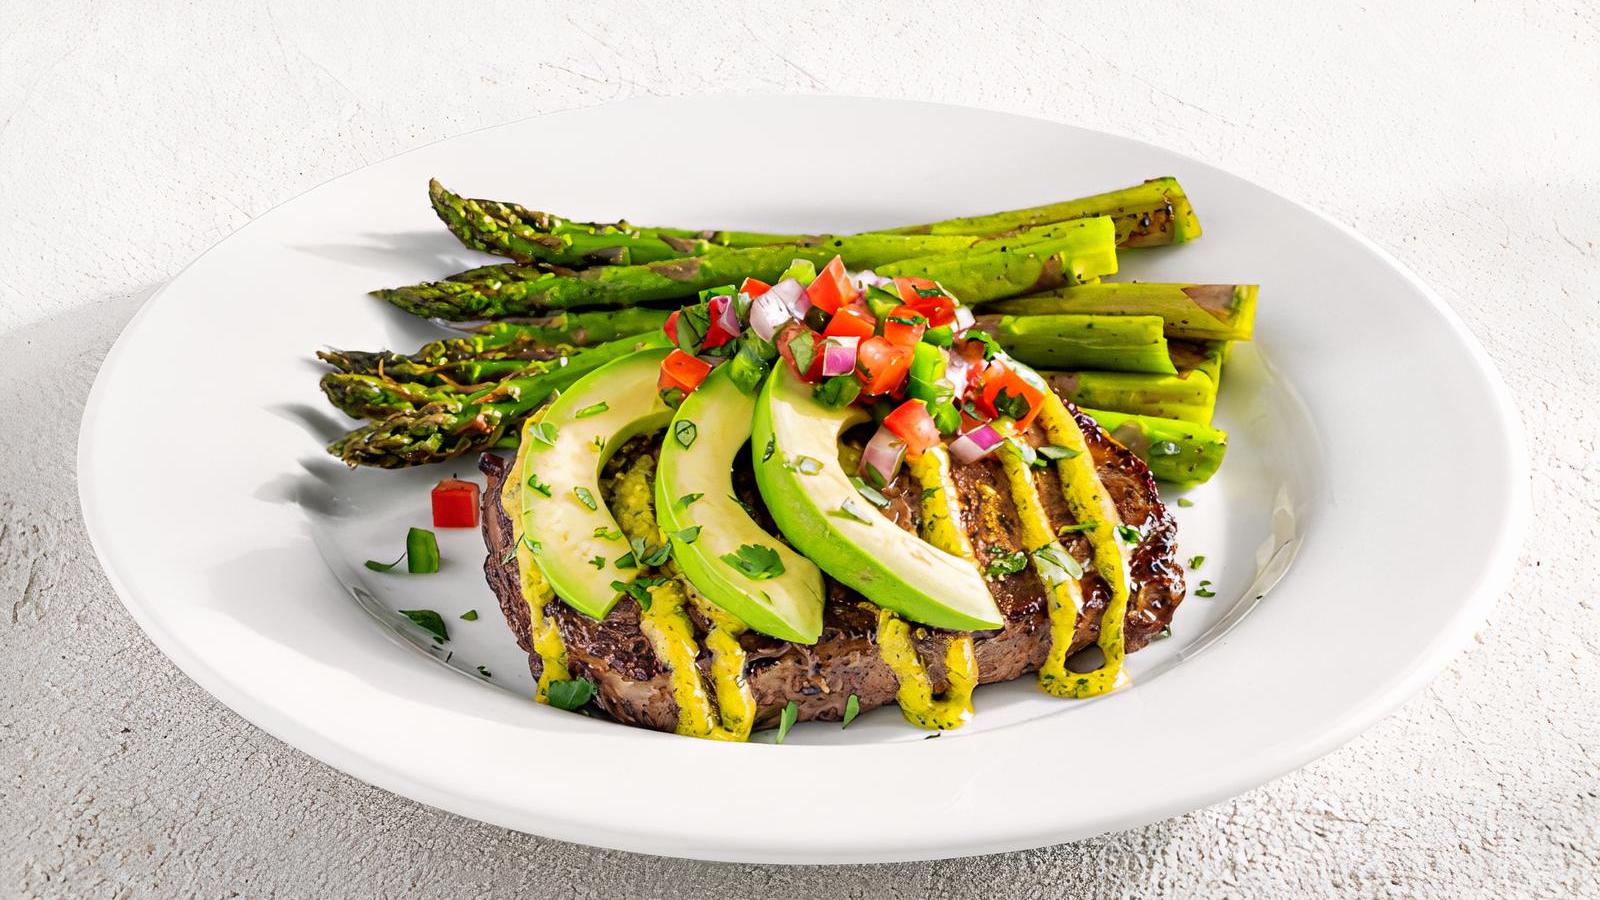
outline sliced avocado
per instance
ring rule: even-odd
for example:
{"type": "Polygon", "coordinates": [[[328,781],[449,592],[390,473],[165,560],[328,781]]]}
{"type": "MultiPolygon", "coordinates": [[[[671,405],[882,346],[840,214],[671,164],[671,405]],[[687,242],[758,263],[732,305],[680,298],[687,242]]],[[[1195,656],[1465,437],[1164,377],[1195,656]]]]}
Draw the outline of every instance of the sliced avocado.
{"type": "Polygon", "coordinates": [[[756,400],[736,387],[727,366],[719,366],[682,403],[663,440],[655,486],[657,519],[672,541],[674,555],[685,577],[708,599],[761,633],[805,644],[815,643],[820,635],[825,597],[821,571],[811,562],[766,532],[734,497],[731,474],[737,454],[750,437],[756,400]],[[724,560],[745,545],[766,546],[777,553],[784,571],[773,577],[754,580],[724,560]],[[676,438],[680,431],[696,435],[688,445],[676,438]]]}
{"type": "Polygon", "coordinates": [[[858,493],[838,460],[838,438],[845,429],[868,418],[859,408],[832,409],[813,399],[810,388],[783,366],[777,366],[757,401],[752,440],[758,486],[779,528],[792,545],[837,580],[908,619],[936,627],[964,631],[1000,628],[1005,623],[974,563],[938,549],[889,521],[858,493]],[[764,450],[770,441],[774,451],[769,455],[764,450]]]}
{"type": "Polygon", "coordinates": [[[669,351],[656,349],[636,352],[597,369],[577,381],[535,421],[530,420],[523,433],[524,450],[520,499],[524,536],[550,586],[568,605],[594,618],[604,619],[621,595],[612,582],[631,583],[641,570],[637,567],[618,568],[618,559],[632,555],[616,520],[606,505],[598,482],[602,466],[616,450],[635,435],[657,431],[668,423],[673,411],[660,399],[657,388],[660,366],[669,351]]]}

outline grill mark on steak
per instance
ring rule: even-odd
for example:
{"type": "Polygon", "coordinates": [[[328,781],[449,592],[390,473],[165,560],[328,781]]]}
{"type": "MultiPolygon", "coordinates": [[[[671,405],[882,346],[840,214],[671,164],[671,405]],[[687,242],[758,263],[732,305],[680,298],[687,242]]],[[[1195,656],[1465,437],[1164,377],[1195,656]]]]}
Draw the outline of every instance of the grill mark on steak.
{"type": "MultiPolygon", "coordinates": [[[[757,726],[774,724],[786,703],[796,702],[800,720],[841,720],[848,697],[855,693],[862,712],[894,701],[899,682],[879,655],[875,643],[876,607],[851,589],[827,578],[823,633],[815,646],[799,645],[751,632],[740,637],[747,656],[746,677],[759,709],[757,726]]],[[[544,608],[561,632],[574,676],[595,681],[599,706],[618,721],[669,732],[676,727],[677,709],[667,674],[638,626],[638,604],[625,597],[604,621],[593,620],[556,599],[544,608]]],[[[1184,594],[1182,571],[1174,559],[1175,524],[1157,496],[1154,480],[1141,460],[1109,438],[1093,421],[1074,409],[1101,477],[1123,520],[1145,532],[1130,561],[1131,589],[1125,638],[1129,651],[1140,649],[1166,625],[1184,594]]],[[[1039,668],[1049,651],[1050,633],[1044,586],[1031,568],[993,580],[990,587],[1008,623],[1001,629],[973,634],[981,684],[1011,680],[1039,668]]],[[[965,526],[984,566],[993,547],[1019,550],[1015,509],[998,462],[987,459],[976,465],[952,467],[965,526]]],[[[483,495],[484,535],[489,550],[484,569],[508,623],[525,651],[530,649],[529,620],[520,592],[516,558],[507,559],[513,530],[499,503],[499,489],[512,464],[505,458],[487,453],[479,462],[489,484],[483,495]]],[[[1091,574],[1084,579],[1085,604],[1077,622],[1071,654],[1095,641],[1108,595],[1104,584],[1091,574]]],[[[912,632],[936,691],[945,688],[944,651],[954,634],[920,626],[912,632]]],[[[1072,524],[1053,466],[1035,470],[1035,478],[1053,528],[1072,524]]],[[[736,494],[748,504],[757,522],[773,534],[777,532],[756,488],[747,456],[742,456],[733,473],[736,494]]],[[[906,504],[898,524],[914,529],[920,514],[920,493],[904,471],[883,493],[906,504]]],[[[636,437],[608,463],[604,488],[619,466],[640,453],[655,453],[654,440],[636,437]]],[[[1090,559],[1088,542],[1079,535],[1068,535],[1062,542],[1081,562],[1090,559]]],[[[698,663],[703,672],[709,670],[709,654],[702,649],[698,663]]],[[[541,662],[530,652],[530,667],[537,676],[541,662]]]]}

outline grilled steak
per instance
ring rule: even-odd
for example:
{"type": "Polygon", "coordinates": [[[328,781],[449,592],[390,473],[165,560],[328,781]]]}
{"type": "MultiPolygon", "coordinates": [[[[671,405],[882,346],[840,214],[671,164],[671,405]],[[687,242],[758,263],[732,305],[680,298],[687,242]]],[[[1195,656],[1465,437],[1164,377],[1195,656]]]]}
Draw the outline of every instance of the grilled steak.
{"type": "MultiPolygon", "coordinates": [[[[753,633],[743,635],[747,678],[759,708],[758,723],[770,724],[790,701],[797,703],[800,720],[839,720],[852,693],[863,711],[895,701],[898,679],[881,659],[875,643],[876,608],[855,592],[829,579],[822,636],[814,646],[801,645],[753,633]]],[[[1091,418],[1076,413],[1100,475],[1125,524],[1139,527],[1144,535],[1130,559],[1130,598],[1124,638],[1129,652],[1141,648],[1167,625],[1184,594],[1183,572],[1174,560],[1175,524],[1158,497],[1154,481],[1143,461],[1108,437],[1091,418]]],[[[598,704],[619,721],[670,732],[677,724],[677,709],[666,673],[639,627],[639,607],[625,596],[602,622],[594,620],[554,599],[543,612],[555,622],[568,650],[570,671],[596,683],[598,704]]],[[[988,582],[1007,624],[1002,629],[975,633],[974,642],[981,684],[1009,680],[1037,669],[1047,657],[1050,635],[1045,587],[1030,567],[988,582]]],[[[1000,463],[992,458],[952,468],[963,520],[982,568],[996,556],[1021,549],[1016,511],[1000,463]]],[[[529,613],[521,596],[510,521],[499,503],[500,487],[512,464],[508,459],[487,453],[479,463],[488,480],[483,497],[483,528],[488,551],[484,572],[537,678],[542,660],[531,650],[529,613]]],[[[1072,651],[1097,656],[1095,642],[1109,591],[1097,577],[1087,573],[1083,581],[1085,603],[1077,621],[1072,651]]],[[[921,512],[920,491],[905,472],[882,492],[892,501],[883,512],[901,526],[915,531],[921,512]]],[[[944,651],[952,633],[918,627],[912,633],[937,691],[945,688],[944,651]]],[[[1035,470],[1038,488],[1054,528],[1074,524],[1052,467],[1035,470]]],[[[747,461],[734,469],[735,489],[765,528],[774,533],[747,461]]],[[[653,438],[637,438],[619,450],[608,465],[613,471],[656,451],[653,438]]],[[[1087,539],[1072,533],[1062,543],[1082,563],[1090,557],[1087,539]]],[[[698,664],[708,673],[710,655],[702,651],[698,664]]],[[[1099,659],[1089,659],[1081,668],[1094,669],[1099,659]]]]}

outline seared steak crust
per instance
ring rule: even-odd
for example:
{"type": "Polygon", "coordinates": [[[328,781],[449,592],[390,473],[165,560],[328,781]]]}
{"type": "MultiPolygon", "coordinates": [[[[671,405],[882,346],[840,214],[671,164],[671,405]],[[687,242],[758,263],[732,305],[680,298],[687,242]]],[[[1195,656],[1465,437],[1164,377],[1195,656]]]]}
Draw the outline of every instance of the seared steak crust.
{"type": "MultiPolygon", "coordinates": [[[[740,639],[747,655],[746,674],[764,724],[773,721],[788,702],[796,702],[801,720],[842,718],[847,698],[854,693],[863,711],[894,701],[899,681],[880,657],[875,642],[876,608],[855,592],[829,579],[822,636],[810,647],[748,632],[740,639]]],[[[1081,413],[1077,416],[1100,474],[1124,523],[1140,528],[1144,536],[1129,560],[1132,591],[1124,634],[1129,651],[1139,649],[1166,626],[1184,594],[1183,573],[1174,558],[1176,528],[1144,463],[1081,413]]],[[[602,622],[590,618],[555,600],[544,607],[565,641],[571,673],[595,681],[599,705],[619,721],[670,732],[677,724],[677,710],[667,674],[638,626],[639,608],[625,597],[602,622]]],[[[973,634],[981,684],[1010,680],[1039,668],[1049,651],[1048,603],[1043,585],[1031,567],[989,582],[1007,624],[1001,629],[973,634]]],[[[1021,549],[1015,509],[999,462],[989,459],[953,469],[964,526],[983,566],[996,556],[1021,549]]],[[[488,453],[479,462],[488,482],[483,497],[483,529],[488,552],[484,571],[521,648],[531,651],[530,616],[521,596],[510,522],[498,501],[511,461],[488,453]]],[[[1085,606],[1079,614],[1071,653],[1095,641],[1109,592],[1096,576],[1084,578],[1085,606]]],[[[905,473],[883,491],[892,503],[884,512],[900,526],[914,531],[921,518],[920,492],[905,473]]],[[[937,690],[945,686],[944,650],[952,634],[920,627],[912,632],[937,690]]],[[[1055,527],[1073,523],[1053,467],[1036,470],[1035,477],[1047,514],[1055,527]]],[[[735,488],[769,532],[775,530],[757,492],[749,465],[735,467],[735,488]]],[[[612,466],[654,451],[650,440],[639,438],[618,452],[612,466]]],[[[1062,542],[1080,562],[1089,559],[1088,541],[1075,533],[1062,542]]],[[[542,662],[530,651],[530,665],[537,678],[542,662]]],[[[701,651],[701,670],[709,671],[709,654],[701,651]]]]}

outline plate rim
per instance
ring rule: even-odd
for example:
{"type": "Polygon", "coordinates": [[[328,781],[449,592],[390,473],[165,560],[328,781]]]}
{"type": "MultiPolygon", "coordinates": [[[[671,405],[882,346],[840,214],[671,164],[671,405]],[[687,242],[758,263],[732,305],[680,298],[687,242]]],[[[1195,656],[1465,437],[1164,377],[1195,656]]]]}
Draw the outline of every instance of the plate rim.
{"type": "MultiPolygon", "coordinates": [[[[1492,410],[1508,448],[1506,477],[1498,482],[1508,509],[1469,589],[1451,619],[1436,630],[1425,648],[1411,658],[1410,665],[1339,720],[1257,768],[1258,775],[1187,793],[1180,799],[1117,815],[1101,832],[1137,825],[1207,806],[1283,777],[1332,751],[1387,716],[1427,685],[1464,648],[1488,617],[1513,576],[1531,512],[1530,465],[1523,422],[1499,369],[1462,318],[1436,291],[1387,250],[1353,228],[1306,204],[1187,154],[1132,137],[1035,116],[955,104],[850,95],[779,95],[716,94],[661,98],[632,98],[526,116],[439,138],[322,181],[274,205],[209,246],[148,296],[119,334],[99,366],[80,419],[76,463],[80,510],[95,556],[122,605],[151,641],[187,676],[238,715],[282,741],[361,781],[429,805],[515,830],[530,830],[528,811],[509,812],[472,803],[412,775],[355,752],[314,729],[299,725],[230,681],[161,625],[112,564],[96,506],[98,489],[90,462],[107,384],[147,314],[185,274],[226,243],[250,230],[274,211],[376,166],[480,133],[570,113],[643,104],[745,100],[826,102],[845,100],[946,109],[1035,121],[1149,147],[1253,186],[1349,237],[1422,296],[1483,378],[1492,410]]],[[[703,853],[671,851],[671,855],[712,860],[790,864],[825,862],[867,863],[943,858],[1001,852],[1040,846],[1050,836],[1031,832],[992,840],[980,839],[960,848],[901,849],[887,853],[867,848],[859,854],[796,852],[789,855],[747,851],[703,853]]],[[[535,833],[601,847],[647,853],[667,852],[640,848],[659,835],[616,828],[598,832],[541,812],[531,817],[542,822],[535,833]]],[[[803,748],[826,753],[850,748],[803,748]]]]}

